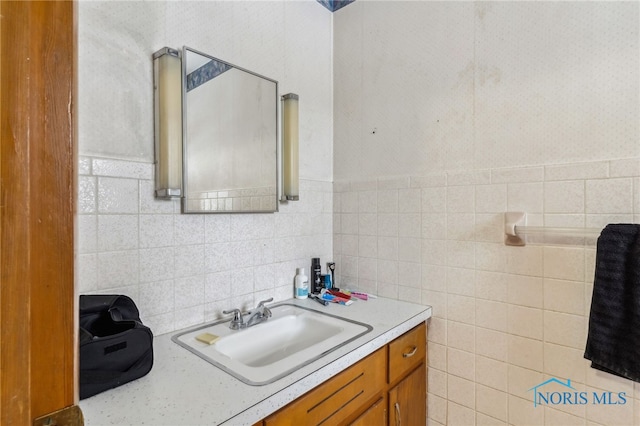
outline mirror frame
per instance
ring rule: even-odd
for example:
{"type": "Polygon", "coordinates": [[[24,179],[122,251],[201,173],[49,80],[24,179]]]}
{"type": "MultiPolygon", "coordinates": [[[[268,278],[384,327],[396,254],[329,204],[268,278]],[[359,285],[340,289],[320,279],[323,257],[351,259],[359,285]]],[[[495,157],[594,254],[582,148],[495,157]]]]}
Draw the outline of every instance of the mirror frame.
{"type": "Polygon", "coordinates": [[[183,154],[183,195],[181,198],[181,211],[185,214],[215,214],[244,213],[274,213],[279,211],[281,187],[280,173],[281,165],[281,140],[280,105],[279,86],[278,81],[246,69],[187,46],[183,46],[182,53],[182,104],[183,126],[183,146],[182,150],[183,154]],[[275,167],[273,171],[275,178],[275,194],[273,194],[274,208],[267,210],[199,210],[189,209],[188,202],[188,165],[187,146],[188,142],[187,117],[188,112],[187,101],[187,52],[191,52],[214,60],[236,69],[257,77],[266,80],[275,84],[275,115],[273,118],[275,122],[275,167]]]}

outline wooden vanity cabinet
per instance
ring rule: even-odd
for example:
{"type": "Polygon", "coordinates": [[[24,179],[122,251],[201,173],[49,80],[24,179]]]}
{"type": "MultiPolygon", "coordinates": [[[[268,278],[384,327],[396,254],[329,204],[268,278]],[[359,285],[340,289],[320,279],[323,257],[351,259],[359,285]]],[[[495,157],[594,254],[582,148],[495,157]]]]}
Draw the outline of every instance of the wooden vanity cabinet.
{"type": "Polygon", "coordinates": [[[426,336],[427,330],[424,322],[414,328],[347,369],[307,393],[253,426],[316,425],[391,426],[414,426],[426,424],[426,336]]]}

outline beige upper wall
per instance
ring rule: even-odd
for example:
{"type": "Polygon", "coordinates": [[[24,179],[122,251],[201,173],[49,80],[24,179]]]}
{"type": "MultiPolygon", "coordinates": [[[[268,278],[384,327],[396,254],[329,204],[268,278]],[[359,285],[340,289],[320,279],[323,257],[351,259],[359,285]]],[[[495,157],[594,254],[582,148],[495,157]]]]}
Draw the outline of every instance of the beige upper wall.
{"type": "Polygon", "coordinates": [[[179,48],[188,46],[278,81],[280,94],[292,92],[300,95],[300,178],[327,181],[332,181],[332,103],[332,14],[316,1],[293,2],[285,1],[90,1],[80,0],[78,34],[79,56],[79,151],[81,155],[147,162],[153,162],[153,112],[152,53],[164,46],[179,48]]]}
{"type": "Polygon", "coordinates": [[[633,157],[640,155],[640,91],[639,2],[603,2],[377,2],[357,1],[334,14],[334,180],[341,180],[471,169],[550,164],[633,157]]]}
{"type": "Polygon", "coordinates": [[[517,2],[374,2],[359,0],[332,14],[315,1],[243,2],[144,2],[80,1],[79,6],[79,135],[80,155],[153,162],[151,53],[161,47],[189,45],[280,81],[280,93],[295,92],[301,96],[301,177],[310,179],[331,180],[428,173],[446,170],[561,163],[640,156],[638,2],[521,3],[517,2]]]}

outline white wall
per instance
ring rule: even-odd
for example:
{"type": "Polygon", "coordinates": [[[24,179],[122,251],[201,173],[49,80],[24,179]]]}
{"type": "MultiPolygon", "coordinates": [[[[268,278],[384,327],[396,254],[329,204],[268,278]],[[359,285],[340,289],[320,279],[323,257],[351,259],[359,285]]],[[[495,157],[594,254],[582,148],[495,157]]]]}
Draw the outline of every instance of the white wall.
{"type": "Polygon", "coordinates": [[[595,252],[594,244],[503,246],[503,212],[520,210],[529,213],[529,225],[599,227],[611,222],[640,222],[640,62],[639,29],[640,3],[610,2],[355,2],[334,14],[334,250],[340,282],[398,299],[420,301],[433,306],[434,313],[429,330],[429,425],[514,424],[576,425],[593,424],[640,425],[640,385],[592,369],[583,357],[593,280],[595,252]],[[531,388],[551,377],[570,379],[578,391],[627,392],[626,405],[575,405],[533,406],[531,388]]]}
{"type": "Polygon", "coordinates": [[[639,94],[637,70],[640,66],[638,55],[637,4],[592,2],[576,3],[556,2],[549,4],[502,2],[363,2],[346,7],[335,14],[335,180],[459,170],[550,164],[639,156],[640,148],[637,138],[639,94]]]}
{"type": "Polygon", "coordinates": [[[316,2],[191,2],[187,1],[149,2],[80,1],[78,5],[79,83],[79,184],[77,276],[80,293],[122,293],[132,295],[144,319],[157,335],[217,317],[222,309],[252,307],[257,301],[272,296],[279,300],[291,297],[295,267],[310,267],[310,258],[320,256],[323,262],[332,260],[332,98],[331,13],[316,2]],[[152,53],[164,46],[181,48],[183,44],[277,80],[281,94],[293,92],[300,96],[300,146],[301,201],[282,205],[279,213],[256,215],[181,215],[178,203],[153,200],[153,112],[152,53]]]}

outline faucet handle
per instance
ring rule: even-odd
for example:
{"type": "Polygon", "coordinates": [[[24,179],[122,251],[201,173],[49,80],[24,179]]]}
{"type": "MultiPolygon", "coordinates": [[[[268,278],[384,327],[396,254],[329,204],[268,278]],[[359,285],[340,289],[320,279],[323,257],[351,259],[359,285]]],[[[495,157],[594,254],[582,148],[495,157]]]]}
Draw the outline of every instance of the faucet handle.
{"type": "Polygon", "coordinates": [[[263,307],[265,303],[268,303],[273,301],[274,300],[272,296],[271,298],[270,298],[266,300],[260,301],[257,306],[258,307],[263,307]]]}
{"type": "Polygon", "coordinates": [[[234,314],[234,316],[230,323],[229,322],[229,327],[232,329],[237,329],[242,328],[243,322],[244,324],[243,319],[241,311],[238,309],[233,309],[229,310],[223,310],[222,313],[226,315],[229,314],[234,314]]]}
{"type": "Polygon", "coordinates": [[[266,303],[271,302],[273,301],[273,297],[263,301],[260,301],[256,309],[262,308],[262,315],[266,317],[271,317],[272,315],[272,313],[269,308],[264,305],[266,303]]]}

